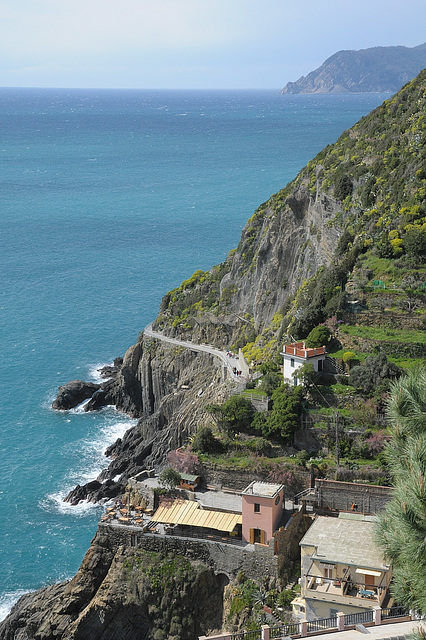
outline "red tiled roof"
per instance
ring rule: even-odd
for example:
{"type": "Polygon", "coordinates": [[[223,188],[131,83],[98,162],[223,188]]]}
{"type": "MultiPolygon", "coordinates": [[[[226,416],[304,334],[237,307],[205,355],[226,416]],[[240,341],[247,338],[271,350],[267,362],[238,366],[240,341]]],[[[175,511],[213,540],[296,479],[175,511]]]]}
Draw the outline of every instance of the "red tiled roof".
{"type": "Polygon", "coordinates": [[[305,348],[305,342],[298,342],[296,343],[292,343],[284,346],[283,354],[292,355],[307,359],[313,357],[327,354],[325,346],[314,348],[305,348]]]}

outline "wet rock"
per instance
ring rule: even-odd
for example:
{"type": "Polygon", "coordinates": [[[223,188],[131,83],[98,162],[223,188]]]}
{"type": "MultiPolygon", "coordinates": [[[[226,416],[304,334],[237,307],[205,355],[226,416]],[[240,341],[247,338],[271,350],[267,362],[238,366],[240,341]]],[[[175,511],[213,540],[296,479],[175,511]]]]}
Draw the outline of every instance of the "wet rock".
{"type": "Polygon", "coordinates": [[[73,408],[90,398],[99,389],[101,385],[93,383],[86,382],[79,380],[73,380],[60,387],[56,398],[52,404],[52,408],[58,410],[68,410],[73,408]]]}

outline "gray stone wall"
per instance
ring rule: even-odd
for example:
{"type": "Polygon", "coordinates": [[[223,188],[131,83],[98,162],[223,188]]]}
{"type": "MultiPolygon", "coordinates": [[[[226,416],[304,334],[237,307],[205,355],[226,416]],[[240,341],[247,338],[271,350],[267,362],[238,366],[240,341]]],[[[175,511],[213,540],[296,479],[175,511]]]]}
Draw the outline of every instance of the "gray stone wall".
{"type": "Polygon", "coordinates": [[[378,513],[382,511],[392,496],[393,490],[391,487],[385,487],[374,485],[361,484],[320,479],[316,479],[315,484],[318,494],[318,508],[326,510],[350,511],[353,504],[357,504],[357,511],[363,513],[378,513]]]}
{"type": "Polygon", "coordinates": [[[270,585],[275,583],[278,578],[278,571],[277,558],[274,554],[273,540],[269,546],[261,545],[251,545],[239,546],[212,541],[144,533],[140,528],[124,525],[124,526],[99,523],[99,528],[102,532],[107,534],[112,546],[117,549],[119,545],[136,547],[146,550],[181,555],[193,561],[200,561],[213,568],[216,573],[224,573],[231,579],[236,578],[240,571],[260,584],[270,585]]]}

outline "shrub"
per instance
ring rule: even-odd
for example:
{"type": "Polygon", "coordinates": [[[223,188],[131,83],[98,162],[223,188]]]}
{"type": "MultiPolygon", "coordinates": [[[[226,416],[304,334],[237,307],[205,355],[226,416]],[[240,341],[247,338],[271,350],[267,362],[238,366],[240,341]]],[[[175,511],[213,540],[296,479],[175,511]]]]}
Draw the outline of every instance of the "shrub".
{"type": "Polygon", "coordinates": [[[168,489],[173,489],[179,484],[181,480],[181,474],[174,469],[170,467],[166,467],[162,472],[159,477],[159,483],[168,489]]]}
{"type": "Polygon", "coordinates": [[[213,434],[211,428],[206,426],[201,426],[197,431],[193,439],[192,444],[193,449],[202,453],[213,453],[222,451],[223,448],[221,443],[213,434]]]}
{"type": "Polygon", "coordinates": [[[170,464],[173,469],[179,472],[187,473],[191,474],[195,474],[199,471],[200,463],[199,459],[197,455],[188,450],[176,450],[168,453],[168,459],[170,464]]]}
{"type": "Polygon", "coordinates": [[[401,369],[391,362],[388,362],[386,355],[382,353],[376,356],[370,356],[366,358],[363,365],[356,366],[351,370],[349,378],[350,384],[363,393],[367,395],[372,395],[375,391],[382,392],[388,389],[390,380],[399,378],[402,373],[401,369]]]}
{"type": "Polygon", "coordinates": [[[320,325],[311,330],[305,341],[305,347],[310,348],[320,347],[328,344],[330,339],[331,335],[330,329],[324,325],[320,325]]]}
{"type": "Polygon", "coordinates": [[[337,200],[344,200],[347,196],[351,195],[353,190],[353,186],[352,181],[349,175],[345,174],[338,176],[335,182],[334,195],[337,200]]]}

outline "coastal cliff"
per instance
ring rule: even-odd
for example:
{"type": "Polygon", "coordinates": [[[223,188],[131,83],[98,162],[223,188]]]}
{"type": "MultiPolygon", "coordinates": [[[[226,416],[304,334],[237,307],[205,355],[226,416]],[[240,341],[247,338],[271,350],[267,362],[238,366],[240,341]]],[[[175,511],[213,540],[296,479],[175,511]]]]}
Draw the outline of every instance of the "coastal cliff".
{"type": "MultiPolygon", "coordinates": [[[[254,355],[264,362],[276,358],[285,335],[304,338],[313,327],[348,307],[347,282],[361,280],[368,268],[370,280],[382,265],[381,260],[399,261],[400,268],[418,275],[425,254],[426,134],[426,71],[317,155],[299,174],[296,179],[258,208],[245,226],[238,246],[223,263],[206,272],[200,271],[164,296],[155,327],[166,335],[243,351],[249,361],[254,355]]],[[[0,628],[0,640],[36,640],[83,638],[126,640],[135,637],[163,640],[167,637],[191,639],[199,633],[222,626],[224,582],[202,561],[170,559],[163,555],[149,556],[141,549],[123,546],[100,528],[77,574],[72,580],[22,597],[0,628]],[[159,587],[155,564],[177,577],[159,587]],[[164,617],[171,606],[174,615],[164,617]]],[[[218,361],[210,355],[175,346],[141,335],[89,400],[89,410],[110,404],[138,419],[138,424],[107,450],[110,463],[95,482],[75,489],[67,498],[71,503],[83,499],[101,501],[124,492],[128,478],[146,468],[161,469],[169,452],[185,444],[198,428],[210,422],[205,406],[226,400],[231,390],[218,361]]]]}
{"type": "MultiPolygon", "coordinates": [[[[200,271],[164,296],[154,327],[166,335],[226,349],[243,349],[246,358],[275,358],[285,336],[305,336],[313,327],[347,308],[346,283],[366,271],[362,262],[370,253],[398,257],[410,264],[422,254],[424,185],[424,121],[426,104],[425,71],[393,97],[343,134],[336,143],[325,148],[300,172],[296,179],[258,208],[244,227],[238,247],[230,252],[226,260],[208,271],[200,271]],[[414,235],[416,250],[409,243],[414,235]],[[404,250],[418,254],[404,256],[404,250]]],[[[72,502],[87,498],[94,501],[116,495],[123,489],[128,478],[144,468],[161,468],[169,451],[183,445],[196,430],[211,419],[205,410],[206,404],[223,401],[230,391],[217,360],[208,355],[175,346],[141,335],[138,343],[130,348],[103,390],[96,391],[87,408],[111,404],[139,419],[138,424],[106,452],[112,461],[95,484],[77,489],[67,498],[72,502]]]]}
{"type": "Polygon", "coordinates": [[[13,608],[11,614],[0,626],[0,640],[50,640],[54,638],[65,640],[130,640],[143,637],[149,640],[164,640],[171,637],[194,639],[210,630],[220,628],[222,624],[224,577],[215,575],[213,569],[197,559],[188,559],[181,555],[170,555],[165,552],[137,549],[120,544],[121,539],[100,530],[95,536],[78,572],[71,581],[58,584],[23,596],[13,608]]]}
{"type": "Polygon", "coordinates": [[[375,47],[357,51],[351,50],[345,50],[337,52],[330,57],[317,69],[293,82],[288,82],[282,90],[282,94],[350,93],[355,92],[387,92],[394,93],[402,86],[416,76],[426,65],[426,43],[412,48],[400,46],[380,47],[375,47]]]}

